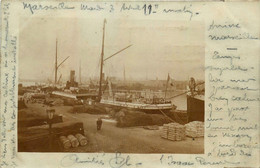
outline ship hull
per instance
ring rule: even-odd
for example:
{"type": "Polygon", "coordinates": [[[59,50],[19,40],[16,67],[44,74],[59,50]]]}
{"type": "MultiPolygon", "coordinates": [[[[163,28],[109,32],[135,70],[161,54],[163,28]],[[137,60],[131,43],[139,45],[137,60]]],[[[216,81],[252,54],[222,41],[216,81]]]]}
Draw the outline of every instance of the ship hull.
{"type": "Polygon", "coordinates": [[[204,116],[205,112],[204,107],[204,99],[200,98],[193,97],[191,96],[187,96],[187,110],[188,122],[196,121],[200,121],[204,122],[204,116]]]}
{"type": "Polygon", "coordinates": [[[126,108],[128,109],[142,111],[148,113],[159,113],[163,111],[163,112],[172,110],[173,109],[173,105],[171,103],[163,104],[143,104],[139,103],[121,102],[117,101],[101,100],[100,103],[101,104],[107,107],[118,108],[126,108]]]}

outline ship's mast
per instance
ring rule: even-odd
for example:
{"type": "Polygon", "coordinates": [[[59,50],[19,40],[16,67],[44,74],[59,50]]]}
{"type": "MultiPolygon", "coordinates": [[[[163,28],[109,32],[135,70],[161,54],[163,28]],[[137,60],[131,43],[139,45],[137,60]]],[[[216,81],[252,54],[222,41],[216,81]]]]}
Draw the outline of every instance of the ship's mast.
{"type": "Polygon", "coordinates": [[[105,29],[106,19],[104,19],[103,27],[103,31],[102,46],[101,56],[100,75],[99,86],[98,101],[102,100],[101,99],[102,93],[102,88],[103,72],[103,68],[104,62],[118,54],[130,47],[133,45],[130,45],[122,49],[115,53],[104,59],[104,45],[105,33],[105,29]]]}
{"type": "Polygon", "coordinates": [[[104,45],[105,33],[105,29],[106,19],[104,19],[103,28],[103,32],[102,45],[101,58],[100,73],[99,89],[98,97],[98,101],[102,100],[101,99],[102,93],[102,82],[103,78],[102,80],[103,76],[103,69],[104,53],[104,45]]]}
{"type": "Polygon", "coordinates": [[[58,60],[57,56],[58,58],[57,48],[58,42],[56,38],[56,48],[55,63],[55,79],[54,84],[56,87],[57,81],[57,73],[58,69],[69,57],[70,56],[66,57],[58,66],[58,61],[56,60],[58,60]]]}

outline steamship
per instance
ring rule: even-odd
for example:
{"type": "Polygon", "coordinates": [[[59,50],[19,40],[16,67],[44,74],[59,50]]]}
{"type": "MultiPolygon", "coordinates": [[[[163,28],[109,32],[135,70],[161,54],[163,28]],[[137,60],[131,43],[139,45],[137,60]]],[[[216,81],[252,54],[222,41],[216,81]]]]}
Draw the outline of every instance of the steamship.
{"type": "Polygon", "coordinates": [[[103,72],[103,68],[104,62],[117,54],[132,46],[133,45],[130,45],[126,47],[112,55],[104,59],[104,45],[105,31],[106,19],[104,19],[103,28],[102,48],[101,55],[100,72],[99,91],[98,96],[98,100],[102,105],[114,107],[121,107],[140,110],[147,112],[167,111],[172,109],[175,106],[170,102],[172,101],[167,101],[164,99],[152,99],[152,100],[137,98],[139,99],[134,99],[131,94],[127,96],[126,92],[123,96],[119,96],[119,94],[117,94],[114,98],[111,94],[110,97],[106,99],[102,95],[102,90],[103,72]]]}

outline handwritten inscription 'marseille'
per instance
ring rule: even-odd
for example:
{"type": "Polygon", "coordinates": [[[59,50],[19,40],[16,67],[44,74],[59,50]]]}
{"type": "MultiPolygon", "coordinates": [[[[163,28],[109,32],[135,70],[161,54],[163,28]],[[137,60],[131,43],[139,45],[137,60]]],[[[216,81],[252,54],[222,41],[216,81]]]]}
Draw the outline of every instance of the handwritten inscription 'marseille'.
{"type": "Polygon", "coordinates": [[[209,35],[209,38],[212,40],[243,40],[247,39],[254,40],[258,40],[259,38],[254,36],[249,33],[243,32],[245,33],[241,33],[237,35],[209,35]]]}
{"type": "Polygon", "coordinates": [[[68,10],[76,8],[73,6],[69,6],[67,5],[63,2],[59,3],[56,5],[49,5],[35,4],[27,3],[23,2],[23,9],[27,9],[32,13],[30,14],[34,14],[35,11],[38,11],[43,10],[41,11],[48,10],[68,10]]]}

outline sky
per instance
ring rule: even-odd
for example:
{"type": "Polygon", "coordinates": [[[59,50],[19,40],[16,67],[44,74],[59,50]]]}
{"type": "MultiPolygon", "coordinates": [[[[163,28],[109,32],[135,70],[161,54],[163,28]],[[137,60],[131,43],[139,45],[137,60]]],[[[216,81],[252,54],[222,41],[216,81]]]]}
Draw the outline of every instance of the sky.
{"type": "MultiPolygon", "coordinates": [[[[148,20],[114,19],[107,19],[105,34],[104,59],[131,44],[131,47],[104,62],[104,71],[107,76],[112,76],[122,78],[124,69],[127,80],[161,79],[167,79],[168,72],[174,80],[186,80],[192,76],[196,79],[204,79],[205,46],[204,41],[204,28],[201,22],[190,22],[179,21],[169,22],[165,20],[148,20]]],[[[76,70],[76,80],[78,80],[79,74],[79,66],[81,63],[81,74],[82,82],[90,78],[98,77],[99,73],[102,41],[102,37],[103,19],[61,18],[50,17],[42,18],[24,18],[20,19],[19,52],[19,80],[54,80],[54,69],[56,46],[56,38],[57,40],[58,64],[67,57],[70,56],[58,70],[58,78],[62,73],[62,81],[68,81],[70,70],[76,70]]]]}

